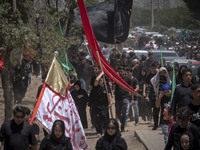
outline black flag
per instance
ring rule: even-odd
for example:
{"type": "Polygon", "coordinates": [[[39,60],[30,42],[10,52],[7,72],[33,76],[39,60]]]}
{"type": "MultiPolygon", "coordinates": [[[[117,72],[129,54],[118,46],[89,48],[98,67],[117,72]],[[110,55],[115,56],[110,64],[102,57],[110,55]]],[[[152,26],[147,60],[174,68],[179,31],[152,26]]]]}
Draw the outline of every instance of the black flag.
{"type": "MultiPolygon", "coordinates": [[[[129,31],[129,25],[131,13],[132,5],[132,0],[116,0],[115,3],[102,2],[97,5],[90,7],[87,8],[87,13],[96,38],[97,40],[105,43],[109,43],[114,44],[116,39],[116,43],[120,43],[125,41],[127,39],[129,31]]],[[[80,25],[82,24],[80,14],[79,14],[77,15],[76,15],[75,19],[68,28],[67,33],[68,34],[70,28],[75,25],[80,25]]]]}

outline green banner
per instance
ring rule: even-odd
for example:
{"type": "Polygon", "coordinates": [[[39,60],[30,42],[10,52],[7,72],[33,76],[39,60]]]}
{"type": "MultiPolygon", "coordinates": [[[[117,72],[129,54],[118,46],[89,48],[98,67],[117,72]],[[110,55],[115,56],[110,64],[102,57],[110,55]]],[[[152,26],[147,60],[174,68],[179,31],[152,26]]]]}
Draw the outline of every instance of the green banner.
{"type": "Polygon", "coordinates": [[[171,102],[172,102],[174,94],[175,88],[176,88],[176,84],[175,71],[174,62],[170,62],[172,63],[173,71],[172,81],[172,85],[171,98],[171,102]]]}
{"type": "MultiPolygon", "coordinates": [[[[71,70],[73,70],[73,74],[76,75],[76,73],[75,69],[71,63],[70,62],[67,55],[66,50],[64,47],[61,53],[57,58],[58,61],[61,65],[66,76],[67,74],[68,76],[68,71],[71,70]]],[[[58,22],[57,31],[59,36],[62,37],[63,35],[61,26],[60,21],[58,22]]]]}

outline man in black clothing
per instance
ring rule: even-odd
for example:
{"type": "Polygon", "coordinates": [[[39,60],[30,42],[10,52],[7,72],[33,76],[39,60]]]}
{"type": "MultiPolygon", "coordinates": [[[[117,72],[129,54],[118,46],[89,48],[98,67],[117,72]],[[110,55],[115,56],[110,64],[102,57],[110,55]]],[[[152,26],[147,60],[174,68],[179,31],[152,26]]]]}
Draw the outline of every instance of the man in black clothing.
{"type": "Polygon", "coordinates": [[[189,117],[191,117],[190,121],[198,127],[199,127],[199,131],[200,129],[200,83],[197,83],[191,86],[191,93],[193,97],[193,100],[192,101],[188,106],[191,111],[191,116],[189,117]]]}
{"type": "Polygon", "coordinates": [[[87,91],[89,87],[89,81],[90,73],[91,67],[90,69],[90,64],[87,62],[85,57],[82,57],[81,60],[81,62],[78,67],[77,71],[77,75],[81,83],[83,89],[87,91]]]}
{"type": "Polygon", "coordinates": [[[145,63],[145,68],[146,66],[147,73],[150,73],[150,68],[153,62],[153,53],[148,53],[148,58],[145,63]]]}
{"type": "Polygon", "coordinates": [[[169,113],[173,115],[175,115],[176,112],[176,108],[180,108],[186,106],[192,101],[191,88],[192,72],[190,69],[184,69],[182,72],[182,74],[183,82],[175,88],[174,94],[171,106],[169,113]]]}
{"type": "MultiPolygon", "coordinates": [[[[115,102],[116,108],[116,112],[117,116],[120,120],[121,124],[121,131],[124,132],[126,117],[126,113],[127,107],[129,103],[129,102],[131,99],[131,94],[127,91],[123,89],[123,88],[116,84],[113,84],[113,89],[115,89],[115,96],[116,104],[115,102]]],[[[125,76],[123,67],[119,66],[121,67],[118,67],[118,72],[120,77],[131,86],[132,81],[131,80],[129,77],[125,76]]]]}
{"type": "Polygon", "coordinates": [[[31,79],[32,73],[34,73],[32,60],[30,60],[28,56],[24,55],[24,58],[22,60],[22,66],[25,72],[25,74],[28,78],[28,86],[32,85],[31,84],[31,79]]]}
{"type": "Polygon", "coordinates": [[[71,70],[69,70],[68,75],[68,79],[70,83],[70,91],[74,89],[74,84],[77,79],[75,75],[73,75],[73,69],[71,70]]]}
{"type": "Polygon", "coordinates": [[[77,54],[73,54],[72,57],[71,61],[70,61],[73,66],[74,67],[76,72],[77,72],[79,64],[80,64],[77,54]]]}
{"type": "Polygon", "coordinates": [[[112,53],[109,57],[109,63],[112,68],[115,69],[116,64],[115,61],[116,63],[116,58],[117,50],[114,48],[112,51],[112,53]]]}
{"type": "MultiPolygon", "coordinates": [[[[30,119],[29,121],[31,113],[31,112],[29,108],[24,106],[23,108],[25,113],[25,116],[24,121],[28,122],[29,124],[30,119]]],[[[39,141],[39,126],[35,123],[32,124],[32,125],[35,136],[37,141],[39,141]]]]}
{"type": "MultiPolygon", "coordinates": [[[[39,126],[35,123],[33,123],[32,126],[35,137],[37,141],[38,143],[39,141],[39,131],[40,133],[39,126]]],[[[30,117],[30,114],[31,112],[29,108],[24,106],[23,107],[25,114],[25,116],[24,121],[28,123],[29,123],[30,119],[29,121],[30,117]]],[[[40,145],[37,145],[37,150],[39,147],[38,146],[40,145]]]]}
{"type": "Polygon", "coordinates": [[[172,146],[174,149],[175,150],[179,150],[180,148],[180,138],[182,133],[187,132],[185,131],[191,132],[194,137],[195,142],[194,140],[195,146],[194,144],[193,150],[199,150],[200,148],[200,131],[199,131],[197,126],[189,122],[190,120],[190,109],[189,111],[188,107],[181,107],[183,108],[179,108],[176,114],[177,122],[179,122],[172,125],[168,140],[168,142],[165,148],[165,150],[171,150],[172,146]]]}
{"type": "Polygon", "coordinates": [[[94,91],[93,92],[94,83],[96,78],[99,74],[100,73],[100,69],[98,65],[96,64],[94,65],[93,66],[93,70],[94,74],[90,80],[89,93],[90,93],[88,106],[90,107],[90,114],[91,118],[92,128],[95,127],[95,119],[93,106],[95,98],[94,91]]]}
{"type": "MultiPolygon", "coordinates": [[[[157,65],[155,62],[151,64],[150,73],[146,76],[143,86],[143,95],[146,99],[146,90],[150,83],[151,78],[155,76],[157,72],[158,68],[157,69],[157,65]]],[[[147,112],[150,112],[148,116],[148,121],[151,121],[152,117],[152,106],[150,102],[150,100],[155,99],[155,94],[154,92],[150,92],[150,94],[148,96],[149,99],[146,100],[147,104],[147,108],[146,106],[147,112]]]]}
{"type": "Polygon", "coordinates": [[[3,123],[3,124],[0,131],[0,149],[3,141],[4,141],[4,150],[29,150],[29,145],[33,145],[31,146],[33,150],[36,150],[37,144],[37,143],[33,130],[32,126],[28,123],[24,121],[25,114],[24,110],[22,106],[16,106],[13,111],[14,117],[15,118],[11,120],[3,123]]]}
{"type": "MultiPolygon", "coordinates": [[[[135,118],[135,125],[138,126],[139,124],[139,112],[138,101],[138,97],[134,95],[132,95],[131,98],[131,103],[129,103],[130,107],[128,106],[129,115],[128,113],[129,117],[130,115],[130,120],[133,120],[133,115],[132,106],[133,106],[135,118]]],[[[139,83],[137,79],[138,78],[136,78],[132,75],[132,71],[130,67],[126,69],[127,73],[127,75],[131,80],[132,81],[131,85],[133,89],[137,92],[138,92],[139,88],[139,83]]]]}
{"type": "Polygon", "coordinates": [[[38,89],[36,97],[36,102],[37,100],[38,99],[43,86],[43,84],[45,81],[47,74],[45,72],[42,76],[42,85],[39,86],[38,89]]]}

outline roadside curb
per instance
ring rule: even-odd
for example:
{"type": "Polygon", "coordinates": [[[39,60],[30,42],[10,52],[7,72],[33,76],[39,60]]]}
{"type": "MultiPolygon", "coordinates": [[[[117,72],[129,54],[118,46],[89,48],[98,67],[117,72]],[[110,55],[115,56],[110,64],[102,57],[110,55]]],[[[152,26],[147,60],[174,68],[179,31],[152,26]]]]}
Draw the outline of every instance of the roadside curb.
{"type": "Polygon", "coordinates": [[[136,138],[143,144],[146,149],[147,150],[159,150],[164,149],[165,145],[164,142],[164,138],[161,130],[151,131],[153,130],[136,130],[135,133],[136,138]]]}
{"type": "Polygon", "coordinates": [[[135,135],[140,142],[145,146],[146,150],[151,150],[148,148],[148,144],[147,143],[149,142],[146,142],[145,137],[141,131],[139,130],[137,130],[133,133],[135,133],[135,135]]]}

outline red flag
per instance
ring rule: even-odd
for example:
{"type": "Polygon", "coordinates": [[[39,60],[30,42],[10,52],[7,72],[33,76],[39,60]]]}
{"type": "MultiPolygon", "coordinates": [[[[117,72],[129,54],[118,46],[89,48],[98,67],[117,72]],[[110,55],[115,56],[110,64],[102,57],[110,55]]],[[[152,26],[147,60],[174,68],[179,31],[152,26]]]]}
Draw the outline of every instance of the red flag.
{"type": "Polygon", "coordinates": [[[96,53],[97,52],[98,52],[100,56],[100,60],[102,63],[102,67],[104,72],[109,78],[120,86],[124,89],[135,94],[139,94],[129,85],[120,77],[119,76],[112,68],[106,60],[103,55],[97,43],[95,36],[88,18],[87,12],[84,4],[83,0],[78,0],[79,7],[82,21],[83,26],[84,30],[84,32],[88,41],[88,43],[92,52],[94,59],[99,66],[99,64],[98,57],[96,53]]]}
{"type": "Polygon", "coordinates": [[[30,46],[26,49],[25,49],[23,53],[25,54],[23,55],[27,55],[28,59],[31,60],[35,57],[35,53],[36,53],[34,49],[30,46]]]}

